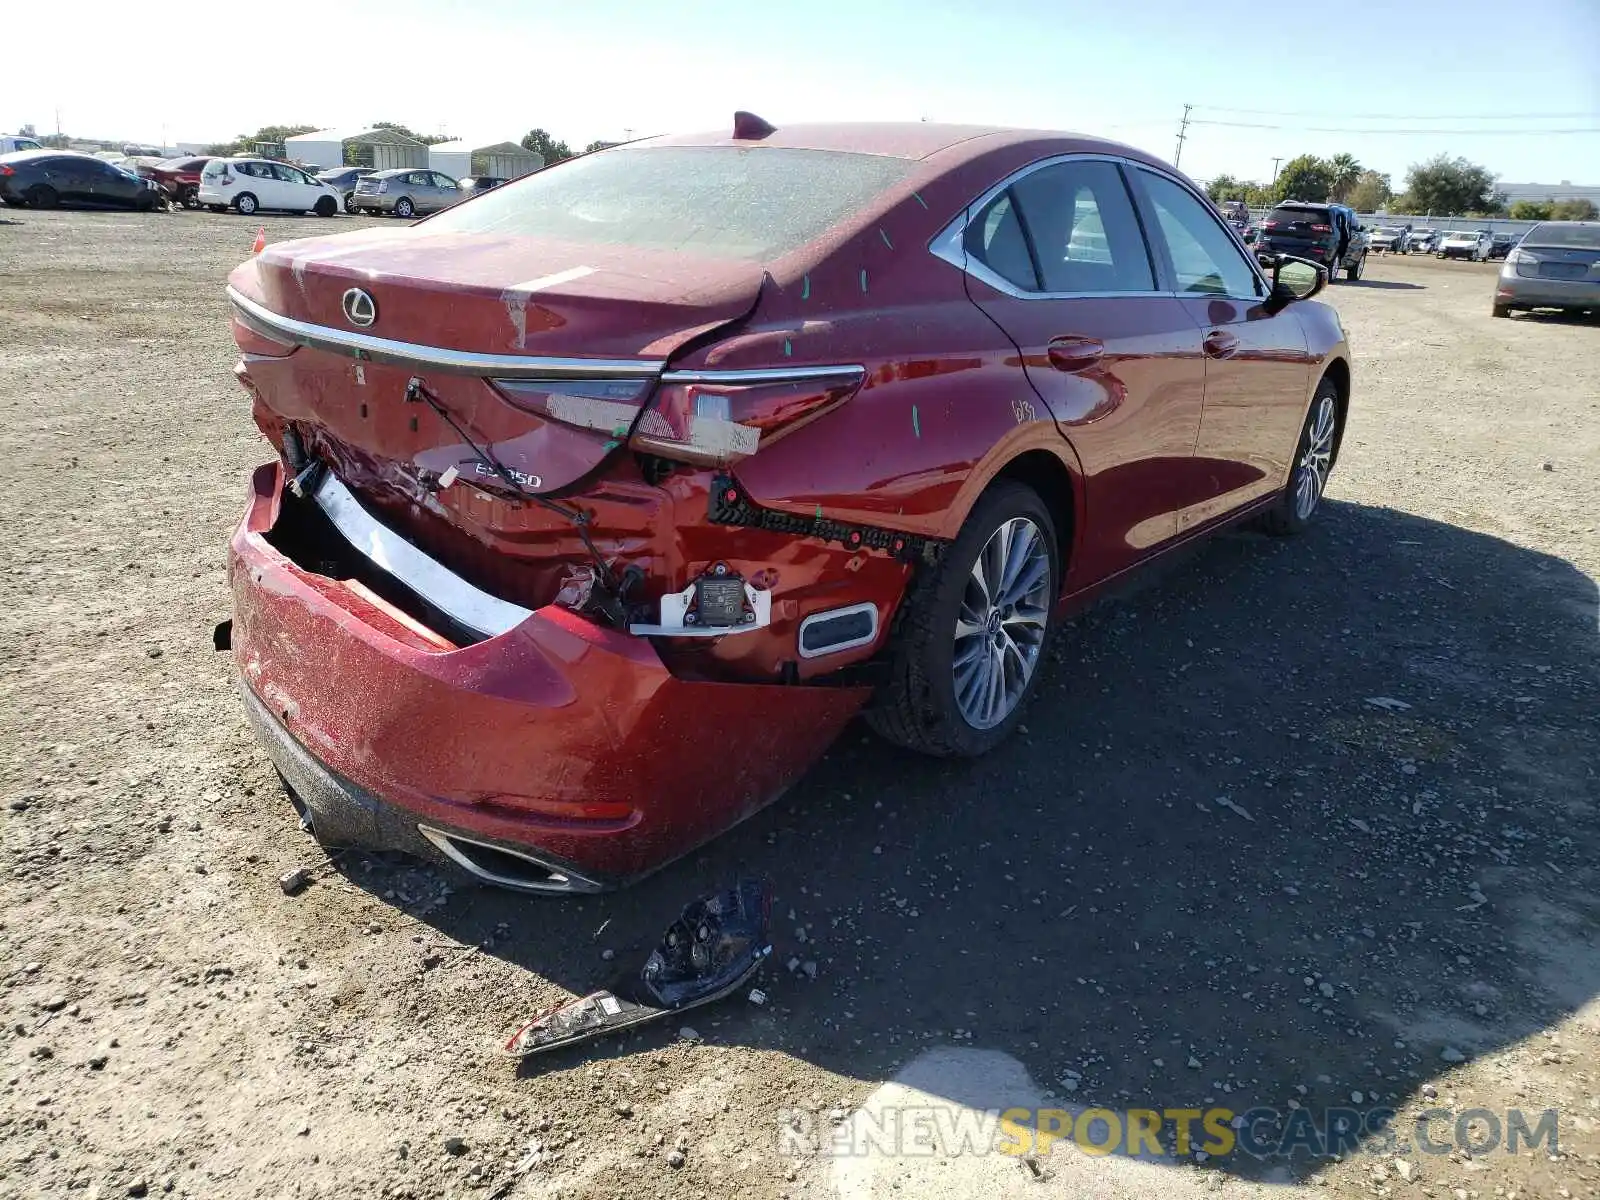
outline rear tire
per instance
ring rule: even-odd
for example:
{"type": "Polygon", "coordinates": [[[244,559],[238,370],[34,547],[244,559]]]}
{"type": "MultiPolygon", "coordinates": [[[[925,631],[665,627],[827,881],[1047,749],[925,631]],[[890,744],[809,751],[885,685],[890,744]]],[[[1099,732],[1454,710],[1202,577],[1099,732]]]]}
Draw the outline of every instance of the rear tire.
{"type": "Polygon", "coordinates": [[[1062,575],[1055,525],[1048,508],[1033,490],[1017,482],[1000,481],[982,495],[959,534],[934,568],[919,568],[894,623],[889,647],[890,675],[864,716],[882,738],[906,748],[937,757],[972,757],[988,752],[1011,735],[1033,696],[1052,630],[1051,618],[1062,575]]]}
{"type": "Polygon", "coordinates": [[[245,192],[236,197],[233,203],[236,210],[242,215],[249,216],[257,212],[259,207],[257,198],[251,193],[245,192]]]}
{"type": "Polygon", "coordinates": [[[1509,318],[1511,314],[1512,310],[1510,306],[1501,304],[1494,304],[1492,308],[1492,318],[1509,318]]]}
{"type": "Polygon", "coordinates": [[[1338,389],[1332,379],[1324,377],[1317,387],[1294,452],[1289,479],[1276,504],[1263,515],[1260,524],[1265,531],[1276,536],[1299,534],[1312,523],[1322,506],[1323,494],[1333,465],[1340,432],[1338,389]]]}
{"type": "Polygon", "coordinates": [[[338,210],[338,202],[329,196],[322,196],[316,203],[313,210],[316,216],[326,218],[334,216],[338,210]]]}
{"type": "Polygon", "coordinates": [[[59,196],[55,189],[49,185],[39,184],[28,189],[25,195],[28,203],[31,207],[38,209],[53,209],[59,204],[59,196]]]}
{"type": "Polygon", "coordinates": [[[189,187],[182,192],[179,198],[179,202],[184,209],[197,210],[201,207],[199,200],[197,188],[189,187]]]}
{"type": "Polygon", "coordinates": [[[403,219],[410,219],[415,213],[414,203],[408,198],[402,197],[396,201],[393,209],[394,215],[403,219]]]}
{"type": "Polygon", "coordinates": [[[360,211],[355,205],[353,201],[353,195],[347,194],[344,198],[344,211],[350,215],[358,215],[360,211]]]}

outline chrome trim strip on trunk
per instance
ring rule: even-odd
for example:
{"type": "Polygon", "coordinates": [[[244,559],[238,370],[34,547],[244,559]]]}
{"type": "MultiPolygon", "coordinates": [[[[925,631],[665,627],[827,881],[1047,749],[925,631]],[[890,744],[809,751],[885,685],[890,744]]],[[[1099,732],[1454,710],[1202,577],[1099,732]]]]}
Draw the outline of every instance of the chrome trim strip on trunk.
{"type": "Polygon", "coordinates": [[[226,295],[243,321],[272,339],[349,356],[362,360],[408,367],[422,367],[450,373],[517,378],[654,378],[664,370],[664,359],[583,359],[469,352],[399,341],[300,321],[276,313],[229,287],[226,295]]]}
{"type": "Polygon", "coordinates": [[[508,631],[530,617],[533,611],[484,593],[374,519],[332,472],[327,472],[314,494],[315,501],[350,544],[374,564],[461,625],[489,638],[508,631]]]}
{"type": "Polygon", "coordinates": [[[784,368],[671,370],[662,374],[661,381],[665,383],[693,383],[730,385],[771,383],[830,378],[863,378],[866,373],[864,365],[842,365],[800,366],[784,368]]]}

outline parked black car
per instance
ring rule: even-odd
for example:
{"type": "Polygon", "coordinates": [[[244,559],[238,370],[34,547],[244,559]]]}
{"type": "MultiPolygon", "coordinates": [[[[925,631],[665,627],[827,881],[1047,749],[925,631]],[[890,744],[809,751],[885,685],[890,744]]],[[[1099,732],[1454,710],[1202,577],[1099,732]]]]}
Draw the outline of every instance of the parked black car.
{"type": "Polygon", "coordinates": [[[1339,204],[1286,201],[1275,206],[1264,220],[1254,247],[1259,258],[1267,262],[1275,255],[1284,254],[1316,262],[1326,267],[1331,281],[1336,271],[1342,268],[1349,280],[1360,279],[1368,250],[1368,237],[1353,210],[1339,204]]]}
{"type": "Polygon", "coordinates": [[[337,188],[343,196],[343,205],[345,212],[352,213],[356,211],[352,204],[352,199],[357,183],[363,178],[374,173],[374,168],[349,166],[340,168],[333,168],[316,173],[318,179],[337,188]]]}
{"type": "Polygon", "coordinates": [[[51,208],[59,204],[88,207],[113,207],[149,211],[164,204],[164,197],[158,185],[131,172],[122,170],[90,155],[50,150],[31,150],[0,156],[0,198],[6,205],[51,208]]]}
{"type": "Polygon", "coordinates": [[[1488,255],[1488,260],[1503,259],[1507,258],[1510,252],[1517,244],[1517,235],[1506,233],[1494,233],[1492,239],[1491,245],[1488,255]]]}
{"type": "Polygon", "coordinates": [[[463,179],[459,181],[460,190],[470,195],[474,195],[491,190],[507,182],[506,178],[487,176],[477,176],[463,179]]]}

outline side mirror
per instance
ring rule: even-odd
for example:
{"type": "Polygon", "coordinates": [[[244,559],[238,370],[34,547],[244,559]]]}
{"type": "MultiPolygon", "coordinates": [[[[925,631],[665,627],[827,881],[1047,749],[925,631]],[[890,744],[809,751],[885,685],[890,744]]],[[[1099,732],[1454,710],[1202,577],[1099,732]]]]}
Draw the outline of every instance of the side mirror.
{"type": "Polygon", "coordinates": [[[1292,303],[1312,298],[1323,290],[1329,279],[1328,271],[1322,265],[1303,258],[1280,254],[1271,259],[1272,291],[1265,304],[1269,312],[1276,313],[1292,303]]]}

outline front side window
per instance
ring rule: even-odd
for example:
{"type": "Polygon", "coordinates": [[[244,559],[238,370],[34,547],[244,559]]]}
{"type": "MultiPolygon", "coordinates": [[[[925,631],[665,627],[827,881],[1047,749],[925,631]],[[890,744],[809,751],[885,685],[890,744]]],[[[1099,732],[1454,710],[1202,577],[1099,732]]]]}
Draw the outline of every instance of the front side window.
{"type": "Polygon", "coordinates": [[[1172,263],[1177,291],[1184,293],[1252,297],[1260,295],[1259,279],[1224,227],[1195,196],[1174,181],[1150,171],[1139,172],[1172,263]]]}
{"type": "Polygon", "coordinates": [[[1025,231],[1032,243],[1044,291],[1055,293],[1105,293],[1154,291],[1154,274],[1135,213],[1119,168],[1109,161],[1072,160],[1041,168],[1015,181],[1010,190],[1019,205],[1025,231]]]}

